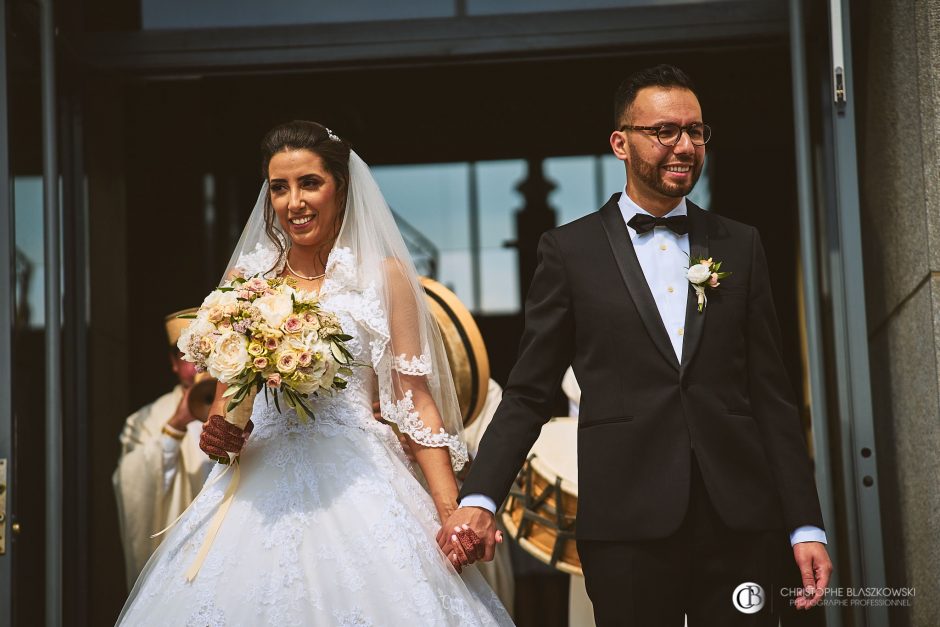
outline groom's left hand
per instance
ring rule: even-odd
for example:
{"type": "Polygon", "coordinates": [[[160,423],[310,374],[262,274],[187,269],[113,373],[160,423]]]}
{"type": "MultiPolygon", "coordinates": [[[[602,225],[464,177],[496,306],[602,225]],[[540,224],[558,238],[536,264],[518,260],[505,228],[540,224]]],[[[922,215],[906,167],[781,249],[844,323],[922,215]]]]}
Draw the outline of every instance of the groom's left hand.
{"type": "Polygon", "coordinates": [[[827,552],[825,544],[818,542],[803,542],[793,545],[794,557],[800,572],[803,586],[803,596],[797,597],[795,604],[797,609],[808,609],[818,604],[822,599],[829,582],[833,566],[827,552]]]}

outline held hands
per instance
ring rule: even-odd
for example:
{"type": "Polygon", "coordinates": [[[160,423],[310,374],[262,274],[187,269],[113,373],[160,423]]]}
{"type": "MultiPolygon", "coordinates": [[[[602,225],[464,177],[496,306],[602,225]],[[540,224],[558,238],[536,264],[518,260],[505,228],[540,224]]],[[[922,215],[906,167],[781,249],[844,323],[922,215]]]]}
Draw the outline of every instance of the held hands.
{"type": "Polygon", "coordinates": [[[495,516],[484,508],[469,506],[456,509],[446,520],[437,535],[438,544],[458,573],[462,571],[462,567],[480,560],[491,561],[494,557],[496,545],[503,541],[502,532],[496,528],[495,516]]]}
{"type": "MultiPolygon", "coordinates": [[[[438,545],[459,574],[463,567],[479,560],[488,561],[493,559],[496,544],[503,541],[502,532],[496,529],[495,516],[486,509],[475,507],[457,508],[452,495],[446,504],[437,503],[438,499],[435,499],[439,517],[444,523],[437,535],[438,545]]],[[[412,464],[418,463],[409,436],[399,434],[399,440],[405,455],[412,464]]],[[[380,403],[376,400],[373,404],[373,415],[375,420],[387,424],[381,414],[380,403]]]]}
{"type": "Polygon", "coordinates": [[[211,415],[203,426],[200,442],[200,448],[211,458],[220,463],[229,464],[229,457],[228,453],[239,454],[253,429],[253,423],[249,420],[244,430],[228,422],[220,415],[211,415]]]}
{"type": "Polygon", "coordinates": [[[803,596],[798,597],[795,602],[796,609],[808,609],[818,604],[822,599],[829,582],[833,567],[824,544],[819,542],[803,542],[793,545],[794,558],[800,570],[803,587],[803,596]]]}

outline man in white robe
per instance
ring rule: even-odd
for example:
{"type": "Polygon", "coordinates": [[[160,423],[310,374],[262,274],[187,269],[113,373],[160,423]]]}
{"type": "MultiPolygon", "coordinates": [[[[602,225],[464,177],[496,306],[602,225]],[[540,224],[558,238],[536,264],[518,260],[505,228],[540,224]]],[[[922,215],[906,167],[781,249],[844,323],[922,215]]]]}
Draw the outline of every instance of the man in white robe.
{"type": "Polygon", "coordinates": [[[212,462],[198,447],[203,424],[192,415],[187,402],[196,374],[194,365],[181,359],[176,345],[180,332],[190,321],[178,318],[179,312],[167,317],[166,327],[169,342],[171,367],[179,382],[173,389],[128,417],[120,437],[122,452],[112,479],[117,503],[121,538],[124,550],[128,588],[132,587],[150,556],[164,537],[150,537],[175,520],[200,491],[212,466],[212,462]]]}

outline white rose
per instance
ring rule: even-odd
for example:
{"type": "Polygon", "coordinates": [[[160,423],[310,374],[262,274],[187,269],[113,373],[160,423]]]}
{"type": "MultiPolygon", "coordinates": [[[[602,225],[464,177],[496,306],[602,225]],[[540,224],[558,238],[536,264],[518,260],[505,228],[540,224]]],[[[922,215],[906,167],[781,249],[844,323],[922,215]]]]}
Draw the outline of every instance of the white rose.
{"type": "Polygon", "coordinates": [[[219,290],[213,290],[204,300],[201,307],[202,310],[209,310],[215,307],[224,307],[228,305],[234,305],[237,301],[237,297],[235,291],[228,291],[224,292],[219,290]]]}
{"type": "Polygon", "coordinates": [[[278,329],[287,317],[293,310],[293,304],[291,298],[290,293],[286,291],[282,293],[270,294],[262,296],[253,302],[253,306],[257,308],[265,322],[273,329],[278,329]]]}
{"type": "Polygon", "coordinates": [[[308,342],[306,342],[302,336],[294,335],[287,335],[283,341],[283,344],[291,350],[297,353],[300,353],[308,350],[308,342]]]}
{"type": "Polygon", "coordinates": [[[247,351],[248,341],[246,337],[234,331],[230,331],[222,333],[216,342],[211,353],[206,361],[207,369],[211,376],[225,383],[233,382],[251,361],[251,357],[247,351]]]}
{"type": "Polygon", "coordinates": [[[699,284],[708,281],[711,275],[709,267],[703,264],[695,264],[689,268],[687,275],[689,281],[694,284],[699,284]]]}

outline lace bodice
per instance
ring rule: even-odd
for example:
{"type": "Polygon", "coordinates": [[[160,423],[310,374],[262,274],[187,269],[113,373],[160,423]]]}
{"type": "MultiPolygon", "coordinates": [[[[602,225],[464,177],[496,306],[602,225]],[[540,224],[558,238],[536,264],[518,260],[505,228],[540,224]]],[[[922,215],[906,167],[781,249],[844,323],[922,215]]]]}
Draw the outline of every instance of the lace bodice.
{"type": "MultiPolygon", "coordinates": [[[[354,428],[378,434],[389,431],[388,427],[377,422],[374,418],[372,407],[373,399],[377,397],[377,381],[375,371],[368,365],[353,367],[353,374],[347,378],[348,383],[346,389],[333,394],[310,397],[309,404],[315,415],[315,420],[303,422],[295,411],[280,400],[280,412],[275,405],[272,394],[261,392],[255,397],[252,416],[255,427],[251,439],[264,439],[285,434],[309,434],[324,433],[328,435],[340,428],[354,428]]],[[[350,312],[353,308],[359,310],[363,307],[363,296],[355,294],[345,294],[341,297],[331,297],[321,294],[323,306],[336,314],[345,332],[354,338],[345,343],[357,363],[364,364],[370,363],[367,346],[363,346],[362,338],[366,337],[365,331],[350,312]]]]}
{"type": "MultiPolygon", "coordinates": [[[[337,316],[345,333],[353,337],[345,343],[359,365],[354,368],[346,389],[331,396],[311,397],[310,405],[316,419],[308,423],[302,422],[294,411],[281,402],[279,413],[270,394],[259,393],[255,398],[252,417],[255,427],[252,438],[262,439],[283,433],[330,433],[342,428],[355,428],[374,433],[389,432],[388,428],[374,420],[372,405],[374,399],[380,400],[383,417],[397,424],[400,430],[422,445],[449,448],[453,465],[458,469],[467,461],[466,447],[457,434],[450,434],[442,429],[436,432],[426,426],[414,405],[412,392],[408,390],[399,395],[394,395],[390,385],[383,385],[375,373],[387,365],[403,374],[430,377],[435,376],[429,355],[391,355],[389,321],[374,286],[359,284],[355,257],[349,248],[333,248],[328,259],[325,278],[319,293],[320,305],[337,316]]],[[[284,261],[278,259],[277,251],[259,246],[253,252],[242,256],[235,267],[245,276],[264,274],[274,277],[283,270],[284,261]]]]}

